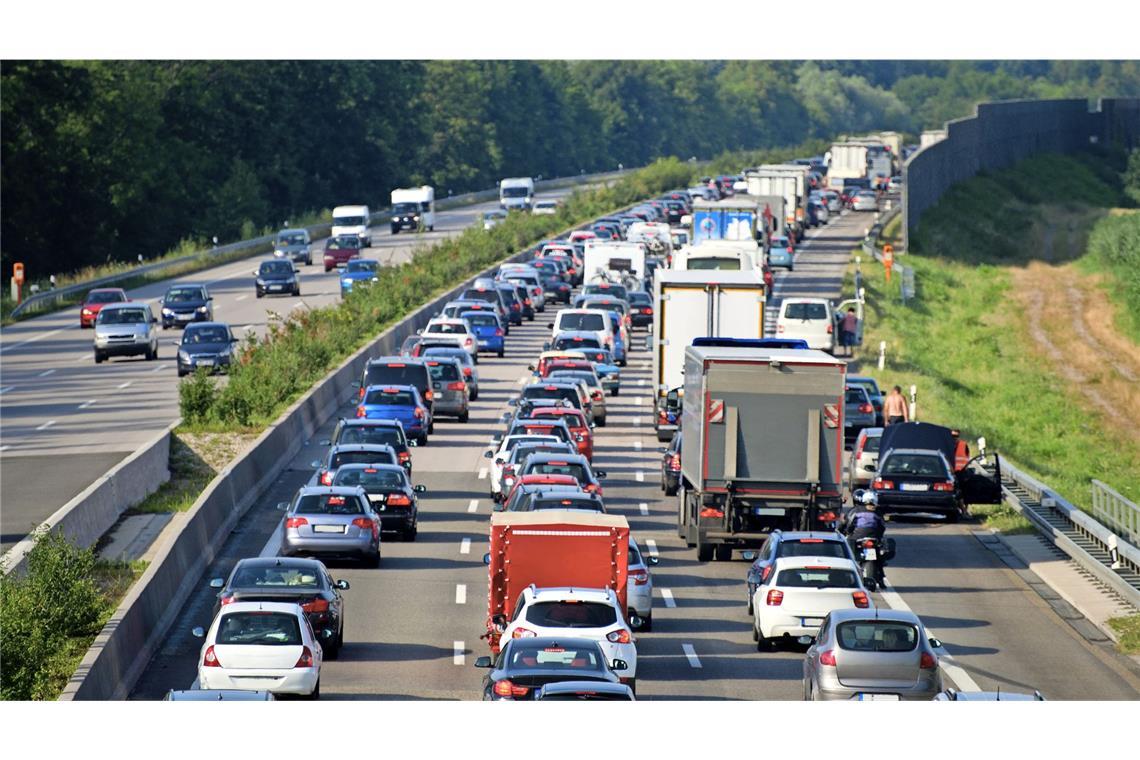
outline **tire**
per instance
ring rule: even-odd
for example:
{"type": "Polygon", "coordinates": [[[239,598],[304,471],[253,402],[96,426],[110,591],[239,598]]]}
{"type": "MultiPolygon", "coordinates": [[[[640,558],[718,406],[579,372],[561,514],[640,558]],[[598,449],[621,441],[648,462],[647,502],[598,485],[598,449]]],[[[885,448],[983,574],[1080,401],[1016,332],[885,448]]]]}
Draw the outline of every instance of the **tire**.
{"type": "Polygon", "coordinates": [[[417,443],[419,447],[424,447],[428,445],[428,438],[426,434],[421,434],[417,439],[417,443]]]}
{"type": "Polygon", "coordinates": [[[712,562],[716,548],[713,544],[707,544],[697,543],[697,559],[701,562],[712,562]]]}
{"type": "Polygon", "coordinates": [[[674,485],[670,488],[667,484],[664,488],[664,492],[666,496],[673,496],[677,495],[679,489],[679,485],[674,485]]]}
{"type": "Polygon", "coordinates": [[[157,345],[154,349],[148,348],[145,354],[145,361],[152,361],[156,360],[158,356],[157,345]]]}
{"type": "Polygon", "coordinates": [[[505,354],[505,351],[501,350],[497,353],[498,358],[504,358],[505,354]]]}
{"type": "Polygon", "coordinates": [[[331,643],[326,647],[324,647],[324,653],[325,659],[331,660],[335,660],[339,658],[340,650],[341,645],[339,641],[339,633],[336,642],[331,643]]]}
{"type": "Polygon", "coordinates": [[[429,435],[434,434],[434,418],[433,421],[429,424],[427,432],[429,435]]]}
{"type": "Polygon", "coordinates": [[[753,599],[753,595],[750,593],[747,600],[747,613],[750,617],[755,614],[753,599]]]}
{"type": "Polygon", "coordinates": [[[320,700],[320,682],[319,678],[312,693],[306,696],[306,699],[311,700],[320,700]]]}
{"type": "Polygon", "coordinates": [[[756,622],[754,617],[753,619],[753,623],[751,628],[752,640],[758,643],[757,649],[763,652],[762,644],[760,644],[762,638],[757,627],[756,622]]]}
{"type": "Polygon", "coordinates": [[[255,290],[256,298],[260,299],[263,297],[264,293],[259,290],[257,290],[256,292],[255,290]]]}
{"type": "Polygon", "coordinates": [[[94,353],[94,360],[96,364],[100,364],[107,360],[107,355],[103,354],[96,350],[94,353]]]}
{"type": "Polygon", "coordinates": [[[470,397],[470,400],[473,401],[477,400],[479,395],[478,390],[474,391],[470,397]]]}
{"type": "Polygon", "coordinates": [[[298,288],[293,291],[293,296],[298,297],[301,295],[300,289],[298,288]]]}
{"type": "Polygon", "coordinates": [[[177,373],[180,378],[185,376],[189,373],[188,372],[183,370],[181,369],[182,368],[178,369],[177,373]]]}
{"type": "Polygon", "coordinates": [[[643,624],[640,629],[640,630],[644,632],[648,632],[652,631],[652,611],[648,615],[643,618],[643,624]]]}
{"type": "Polygon", "coordinates": [[[305,261],[306,266],[312,266],[312,258],[308,257],[305,261]]]}
{"type": "Polygon", "coordinates": [[[458,416],[458,423],[467,423],[469,420],[469,411],[465,411],[458,416]]]}
{"type": "Polygon", "coordinates": [[[961,515],[961,511],[957,508],[946,513],[946,522],[951,523],[956,523],[960,521],[961,515]]]}
{"type": "Polygon", "coordinates": [[[627,359],[622,358],[624,359],[618,364],[622,367],[625,367],[629,365],[627,359]]]}
{"type": "Polygon", "coordinates": [[[611,396],[615,397],[619,395],[620,388],[615,387],[611,392],[611,396]]]}
{"type": "Polygon", "coordinates": [[[727,562],[732,560],[732,546],[729,544],[722,544],[715,547],[715,553],[716,561],[721,562],[727,562]]]}
{"type": "Polygon", "coordinates": [[[406,531],[403,535],[403,540],[407,542],[415,542],[418,532],[418,525],[415,525],[410,531],[406,531]]]}
{"type": "Polygon", "coordinates": [[[607,418],[604,416],[596,420],[596,427],[605,427],[607,418]]]}
{"type": "Polygon", "coordinates": [[[630,688],[632,693],[636,696],[636,678],[634,678],[629,680],[627,684],[630,688]]]}

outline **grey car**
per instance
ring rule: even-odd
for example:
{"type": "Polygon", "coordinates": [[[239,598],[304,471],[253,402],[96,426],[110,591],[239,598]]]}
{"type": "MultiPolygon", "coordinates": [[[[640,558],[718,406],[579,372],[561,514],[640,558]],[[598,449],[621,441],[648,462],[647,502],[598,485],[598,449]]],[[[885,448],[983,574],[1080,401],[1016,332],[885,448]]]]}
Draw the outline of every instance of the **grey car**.
{"type": "Polygon", "coordinates": [[[861,386],[847,385],[845,391],[844,431],[845,437],[845,443],[850,444],[857,438],[861,430],[868,427],[874,427],[876,423],[876,413],[870,397],[866,389],[861,386]]]}
{"type": "Polygon", "coordinates": [[[283,229],[278,233],[274,243],[274,256],[278,258],[286,258],[295,263],[303,262],[307,265],[312,265],[311,238],[308,230],[299,228],[297,229],[283,229]]]}
{"type": "Polygon", "coordinates": [[[94,350],[94,360],[97,365],[113,356],[145,356],[148,361],[158,359],[158,343],[157,320],[148,304],[140,302],[128,301],[119,303],[108,304],[101,309],[95,321],[94,350]]]}
{"type": "Polygon", "coordinates": [[[428,346],[421,351],[420,358],[427,359],[444,357],[457,360],[460,364],[465,381],[468,387],[469,399],[473,401],[477,400],[479,393],[479,377],[477,368],[470,353],[463,349],[457,347],[443,346],[428,346]]]}
{"type": "Polygon", "coordinates": [[[803,665],[803,694],[805,700],[844,700],[869,695],[886,695],[905,700],[930,700],[943,689],[936,649],[942,646],[941,642],[929,637],[920,619],[910,611],[875,608],[834,610],[824,618],[815,641],[808,648],[803,665]]]}
{"type": "Polygon", "coordinates": [[[605,390],[595,370],[589,370],[555,370],[550,372],[546,378],[552,381],[572,380],[584,382],[592,404],[593,418],[597,427],[605,427],[607,418],[605,390]]]}
{"type": "Polygon", "coordinates": [[[849,471],[848,476],[849,486],[853,489],[857,486],[868,486],[873,479],[878,466],[880,446],[883,431],[883,427],[869,427],[863,429],[855,440],[849,460],[849,471]]]}
{"type": "Polygon", "coordinates": [[[431,377],[433,396],[433,415],[455,416],[461,424],[469,421],[469,393],[461,365],[456,359],[440,356],[425,359],[431,377]]]}
{"type": "Polygon", "coordinates": [[[292,502],[282,502],[277,507],[285,512],[284,527],[279,553],[286,557],[303,555],[341,557],[358,559],[369,567],[378,566],[381,560],[381,519],[372,508],[365,489],[359,486],[305,486],[299,489],[292,502]]]}

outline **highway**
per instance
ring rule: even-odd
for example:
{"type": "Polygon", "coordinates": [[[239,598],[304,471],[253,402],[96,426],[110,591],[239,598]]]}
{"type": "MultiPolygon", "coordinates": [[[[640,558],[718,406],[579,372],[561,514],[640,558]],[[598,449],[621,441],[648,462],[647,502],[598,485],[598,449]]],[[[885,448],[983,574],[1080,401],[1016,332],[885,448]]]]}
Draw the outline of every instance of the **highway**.
{"type": "MultiPolygon", "coordinates": [[[[109,469],[173,422],[179,416],[175,345],[181,330],[160,331],[159,361],[148,362],[141,358],[115,358],[97,367],[93,358],[93,330],[79,328],[79,306],[7,326],[0,334],[0,500],[4,506],[0,527],[0,552],[6,551],[33,528],[106,473],[109,469]]],[[[183,277],[177,281],[206,284],[214,298],[215,320],[229,323],[239,338],[247,331],[264,332],[271,311],[284,315],[296,308],[316,308],[340,301],[337,270],[325,274],[321,261],[324,240],[313,241],[314,265],[301,267],[301,297],[255,297],[252,271],[261,257],[245,259],[183,277]]],[[[420,235],[404,232],[394,236],[382,221],[373,226],[373,247],[363,254],[388,266],[408,260],[416,246],[430,244],[456,234],[475,222],[482,212],[499,206],[495,200],[437,213],[436,231],[420,235]]],[[[150,301],[157,317],[158,304],[171,281],[161,281],[127,292],[132,299],[150,301]]],[[[540,198],[560,198],[573,191],[569,188],[541,193],[540,198]]]]}
{"type": "MultiPolygon", "coordinates": [[[[487,572],[480,558],[487,549],[490,503],[483,452],[501,427],[498,421],[507,401],[527,379],[527,370],[546,337],[550,311],[511,333],[506,358],[480,362],[481,392],[468,424],[440,421],[428,447],[413,450],[414,481],[429,488],[420,500],[420,532],[416,543],[385,542],[383,566],[374,570],[330,563],[334,578],[347,579],[345,645],[338,660],[323,665],[321,691],[323,699],[479,699],[482,672],[472,667],[475,657],[489,652],[480,637],[486,616],[487,572]]],[[[596,432],[595,467],[609,473],[604,485],[608,510],[626,517],[643,550],[661,557],[654,574],[654,631],[637,634],[639,699],[722,699],[793,700],[801,698],[802,647],[794,645],[775,652],[757,653],[745,604],[745,561],[701,563],[676,535],[675,499],[663,497],[659,484],[660,454],[650,421],[652,401],[648,352],[636,351],[623,371],[622,395],[607,398],[608,425],[596,432]]],[[[1140,699],[1140,672],[1134,663],[1082,638],[1045,603],[1018,572],[1012,571],[974,537],[976,521],[948,524],[892,520],[888,529],[900,547],[887,572],[891,589],[873,596],[878,606],[911,608],[946,645],[942,662],[945,684],[965,689],[1041,690],[1050,699],[1140,699]]],[[[209,626],[214,598],[208,579],[226,575],[239,558],[275,553],[280,514],[273,508],[313,476],[309,463],[324,451],[316,442],[331,429],[331,422],[259,499],[202,578],[130,697],[159,700],[168,689],[188,689],[196,678],[200,641],[189,634],[193,626],[209,626]]],[[[778,275],[777,295],[837,295],[847,255],[869,223],[870,215],[848,214],[811,234],[798,251],[795,273],[778,275]]]]}

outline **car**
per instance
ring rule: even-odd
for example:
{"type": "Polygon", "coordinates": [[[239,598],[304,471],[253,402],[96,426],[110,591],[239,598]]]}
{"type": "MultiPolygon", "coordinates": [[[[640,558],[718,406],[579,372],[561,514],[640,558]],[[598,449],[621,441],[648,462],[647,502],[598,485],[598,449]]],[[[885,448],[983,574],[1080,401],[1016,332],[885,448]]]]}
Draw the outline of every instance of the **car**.
{"type": "Polygon", "coordinates": [[[458,345],[470,354],[475,362],[478,363],[478,348],[477,337],[470,323],[463,319],[432,318],[421,332],[425,339],[442,336],[459,338],[458,345]]]}
{"type": "MultiPolygon", "coordinates": [[[[503,414],[501,420],[507,427],[512,427],[516,421],[526,420],[541,421],[534,418],[532,413],[535,409],[549,407],[573,408],[569,401],[552,398],[535,398],[531,399],[520,399],[513,410],[503,414]]],[[[565,420],[566,424],[570,424],[571,420],[565,420]]],[[[570,442],[574,442],[572,434],[570,442]]],[[[546,419],[556,419],[551,416],[546,419]]]]}
{"type": "Polygon", "coordinates": [[[780,267],[788,269],[788,271],[794,271],[794,263],[795,251],[794,244],[785,236],[775,236],[771,240],[767,256],[767,264],[771,267],[780,267]]]}
{"type": "Polygon", "coordinates": [[[531,288],[533,292],[534,306],[537,311],[544,311],[546,297],[543,287],[543,273],[533,265],[534,261],[525,263],[511,263],[500,265],[497,278],[509,281],[518,281],[531,288]]]}
{"type": "Polygon", "coordinates": [[[395,451],[398,462],[410,476],[412,470],[412,460],[409,448],[416,443],[407,438],[401,423],[394,419],[373,419],[339,418],[330,438],[321,440],[319,445],[330,446],[357,444],[387,445],[395,451]]]}
{"type": "Polygon", "coordinates": [[[497,502],[502,494],[500,484],[504,467],[516,447],[523,443],[552,443],[565,444],[556,436],[536,436],[523,434],[507,436],[499,443],[497,449],[485,451],[483,456],[492,460],[488,475],[491,486],[490,495],[497,502]]]}
{"type": "Polygon", "coordinates": [[[868,376],[848,375],[846,379],[847,386],[861,386],[867,391],[875,410],[875,426],[882,427],[884,421],[882,413],[883,398],[883,394],[875,379],[868,376]]]}
{"type": "Polygon", "coordinates": [[[608,660],[621,660],[626,667],[615,667],[615,674],[636,693],[637,655],[632,629],[625,619],[625,610],[621,609],[614,589],[599,589],[560,587],[539,588],[532,585],[522,591],[512,619],[505,622],[500,641],[515,639],[569,636],[596,640],[608,660]]]}
{"type": "Polygon", "coordinates": [[[613,349],[614,339],[610,320],[605,311],[596,309],[564,309],[559,311],[554,322],[549,324],[555,343],[561,337],[569,335],[577,337],[593,336],[597,342],[596,347],[602,348],[613,349]]]}
{"type": "Polygon", "coordinates": [[[621,377],[620,367],[613,358],[612,351],[604,348],[585,348],[577,351],[591,363],[598,376],[603,389],[613,396],[620,395],[621,377]]]}
{"type": "Polygon", "coordinates": [[[178,346],[177,357],[177,375],[182,377],[202,367],[208,368],[212,371],[227,371],[233,361],[233,347],[238,341],[227,324],[216,322],[205,322],[187,325],[180,340],[174,343],[178,346]]]}
{"type": "Polygon", "coordinates": [[[864,189],[855,193],[852,200],[852,210],[857,211],[868,211],[873,212],[878,211],[878,199],[874,191],[864,189]]]}
{"type": "Polygon", "coordinates": [[[880,427],[867,427],[862,429],[856,438],[849,458],[848,477],[849,486],[853,489],[857,486],[868,486],[874,478],[878,465],[881,438],[884,429],[880,427]]]}
{"type": "Polygon", "coordinates": [[[947,521],[956,522],[965,512],[966,507],[961,498],[954,473],[944,454],[939,449],[907,448],[892,448],[880,454],[877,470],[870,489],[875,493],[880,514],[937,512],[943,514],[947,521]]]}
{"type": "Polygon", "coordinates": [[[308,230],[301,228],[294,229],[283,229],[278,232],[273,245],[273,255],[277,258],[287,259],[295,263],[304,263],[308,265],[313,265],[311,247],[312,241],[308,230]]]}
{"type": "Polygon", "coordinates": [[[213,321],[212,297],[205,286],[180,284],[171,286],[166,290],[162,300],[160,309],[163,330],[173,327],[181,327],[193,322],[208,322],[213,321]]]}
{"type": "Polygon", "coordinates": [[[399,464],[395,448],[385,443],[339,443],[330,447],[323,458],[311,461],[311,465],[316,471],[311,483],[327,486],[332,485],[337,470],[342,466],[349,464],[363,464],[374,463],[399,464]]]}
{"type": "Polygon", "coordinates": [[[896,193],[901,191],[903,184],[903,179],[901,175],[897,175],[890,177],[887,187],[887,191],[891,193],[896,193]]]}
{"type": "Polygon", "coordinates": [[[778,337],[800,338],[808,342],[809,348],[823,350],[832,354],[836,347],[836,340],[832,306],[829,300],[821,298],[793,297],[782,299],[776,322],[776,333],[778,337]]]}
{"type": "Polygon", "coordinates": [[[506,315],[507,319],[511,325],[521,325],[525,315],[523,307],[523,300],[519,298],[519,292],[516,286],[510,283],[496,282],[493,281],[489,284],[498,292],[506,310],[506,315]]]}
{"type": "Polygon", "coordinates": [[[272,692],[262,690],[226,689],[190,689],[186,690],[168,690],[162,701],[276,701],[272,692]]]}
{"type": "Polygon", "coordinates": [[[526,492],[523,498],[515,501],[512,511],[532,511],[561,510],[605,514],[606,510],[603,499],[595,493],[589,493],[584,491],[572,492],[565,490],[557,490],[545,491],[540,488],[532,492],[526,492]]]}
{"type": "Polygon", "coordinates": [[[845,388],[844,433],[845,443],[852,444],[864,428],[873,427],[876,421],[875,409],[866,388],[862,386],[848,384],[845,388]]]}
{"type": "Polygon", "coordinates": [[[338,206],[333,209],[330,233],[333,237],[355,237],[359,242],[360,248],[367,248],[372,246],[371,227],[371,214],[368,206],[360,205],[352,205],[348,206],[338,206]]]}
{"type": "Polygon", "coordinates": [[[593,423],[593,410],[589,395],[579,382],[552,381],[545,378],[526,386],[522,389],[520,397],[508,400],[508,405],[517,406],[520,402],[535,399],[550,399],[555,400],[564,399],[587,416],[589,422],[593,423]]]}
{"type": "Polygon", "coordinates": [[[628,545],[627,562],[627,591],[628,617],[631,621],[635,617],[640,618],[640,624],[636,630],[648,632],[652,630],[653,585],[650,567],[658,564],[658,557],[654,555],[647,555],[642,551],[634,538],[630,536],[628,545]]]}
{"type": "Polygon", "coordinates": [[[535,200],[532,210],[532,214],[537,215],[552,215],[557,214],[561,204],[559,200],[535,200]]]}
{"type": "Polygon", "coordinates": [[[657,399],[655,424],[658,441],[670,441],[674,433],[678,430],[680,426],[684,392],[684,388],[680,386],[669,390],[657,399]]]}
{"type": "Polygon", "coordinates": [[[576,443],[573,438],[566,421],[561,419],[534,419],[520,418],[512,421],[507,431],[506,436],[527,434],[544,435],[551,435],[557,437],[564,442],[576,447],[576,443]]]}
{"type": "MultiPolygon", "coordinates": [[[[352,385],[360,389],[360,399],[364,398],[364,390],[370,385],[414,385],[430,409],[432,405],[434,397],[430,375],[425,364],[419,358],[398,357],[380,357],[369,360],[362,372],[361,380],[352,385]]],[[[419,349],[423,351],[423,341],[419,349]]]]}
{"type": "Polygon", "coordinates": [[[272,259],[260,263],[257,269],[252,272],[255,278],[255,294],[258,299],[270,294],[299,296],[301,292],[297,276],[298,270],[296,266],[288,261],[280,259],[272,259]]]}
{"type": "Polygon", "coordinates": [[[434,400],[432,414],[455,416],[460,423],[467,423],[469,419],[469,389],[464,377],[462,365],[456,359],[444,357],[424,358],[432,378],[434,400]]]}
{"type": "Polygon", "coordinates": [[[680,483],[682,432],[678,429],[674,434],[668,447],[660,449],[663,455],[661,469],[661,486],[663,493],[667,496],[675,496],[678,492],[680,483]]]}
{"type": "Polygon", "coordinates": [[[597,427],[605,427],[607,418],[607,411],[605,397],[605,389],[593,366],[586,361],[584,368],[570,368],[570,363],[554,362],[547,376],[552,382],[572,381],[585,383],[591,402],[594,422],[597,427]]]}
{"type": "Polygon", "coordinates": [[[279,502],[278,509],[285,512],[284,527],[279,548],[280,556],[325,556],[358,559],[365,567],[377,567],[381,561],[381,520],[369,501],[366,491],[361,486],[302,486],[290,502],[279,502]]]}
{"type": "Polygon", "coordinates": [[[203,639],[198,662],[198,686],[203,689],[238,689],[268,691],[274,694],[294,694],[317,699],[320,693],[320,673],[324,655],[320,639],[329,640],[334,636],[330,628],[314,633],[301,606],[294,603],[270,602],[236,602],[224,607],[214,618],[208,630],[198,627],[192,630],[194,637],[203,639]]]}
{"type": "Polygon", "coordinates": [[[534,699],[538,701],[635,701],[636,698],[628,686],[619,683],[615,684],[587,681],[567,681],[561,682],[549,683],[541,687],[534,699]]]}
{"type": "Polygon", "coordinates": [[[345,266],[347,262],[360,256],[366,246],[364,240],[357,235],[346,234],[329,237],[326,241],[323,254],[323,266],[326,273],[333,269],[345,266]]]}
{"type": "Polygon", "coordinates": [[[475,335],[478,350],[497,354],[498,358],[503,358],[505,354],[505,330],[497,314],[490,310],[463,310],[457,316],[469,324],[475,335]]]}
{"type": "Polygon", "coordinates": [[[816,225],[824,225],[829,223],[830,217],[830,212],[826,200],[821,197],[810,201],[809,208],[816,220],[816,225]]]}
{"type": "Polygon", "coordinates": [[[481,689],[483,701],[503,701],[533,700],[544,686],[561,682],[572,682],[577,686],[586,682],[607,688],[622,685],[615,670],[627,665],[624,661],[607,659],[607,654],[597,641],[576,636],[536,637],[507,640],[495,661],[489,656],[477,657],[474,663],[475,667],[488,670],[482,681],[481,689]]]}
{"type": "MultiPolygon", "coordinates": [[[[536,312],[530,294],[528,287],[522,283],[515,282],[511,280],[500,280],[496,282],[496,286],[507,293],[509,299],[513,299],[513,303],[519,304],[520,319],[525,319],[528,321],[534,321],[536,312]]],[[[514,309],[513,304],[510,308],[514,309]]]]}
{"type": "Polygon", "coordinates": [[[99,311],[106,305],[112,303],[121,303],[130,300],[123,288],[99,288],[88,292],[80,309],[80,328],[93,328],[99,311]]]}
{"type": "Polygon", "coordinates": [[[936,650],[942,646],[941,642],[929,636],[922,622],[912,611],[877,608],[834,610],[826,616],[813,643],[809,646],[803,662],[803,694],[805,700],[838,700],[849,699],[859,694],[887,694],[906,700],[930,700],[943,689],[936,650]]]}
{"type": "Polygon", "coordinates": [[[395,419],[399,420],[407,434],[415,438],[419,446],[427,446],[428,437],[434,430],[434,420],[432,411],[423,400],[418,388],[413,385],[372,385],[366,387],[364,395],[356,409],[356,417],[363,418],[395,419]]]}
{"type": "Polygon", "coordinates": [[[588,461],[592,461],[594,446],[593,424],[588,421],[585,414],[582,410],[566,406],[562,404],[531,406],[526,416],[531,419],[560,418],[566,421],[573,437],[577,453],[583,455],[588,461]]]}
{"type": "Polygon", "coordinates": [[[351,292],[355,283],[370,283],[379,281],[380,262],[373,259],[356,258],[346,262],[344,270],[340,274],[340,290],[342,297],[351,292]]]}
{"type": "Polygon", "coordinates": [[[579,351],[587,349],[601,349],[610,350],[605,343],[592,332],[569,332],[560,333],[549,343],[543,344],[544,352],[551,350],[558,352],[569,351],[579,351]]]}
{"type": "MultiPolygon", "coordinates": [[[[464,349],[458,347],[433,345],[429,342],[420,351],[421,358],[426,361],[442,358],[453,359],[459,363],[469,394],[469,398],[472,402],[479,397],[479,379],[478,370],[470,354],[464,349]]],[[[436,395],[433,388],[433,397],[436,395]]]]}
{"type": "Polygon", "coordinates": [[[485,211],[482,215],[482,224],[485,231],[490,230],[502,222],[507,219],[507,212],[499,209],[485,211]]]}
{"type": "Polygon", "coordinates": [[[545,474],[533,473],[526,476],[518,476],[508,490],[504,489],[506,494],[498,511],[517,511],[517,500],[525,498],[539,490],[560,490],[574,492],[582,491],[580,484],[575,476],[563,474],[545,474]]]}
{"type": "Polygon", "coordinates": [[[652,295],[643,291],[630,291],[627,296],[630,322],[632,327],[642,327],[649,330],[653,323],[654,312],[652,295]]]}
{"type": "Polygon", "coordinates": [[[433,318],[447,318],[452,319],[461,318],[464,312],[475,311],[490,311],[494,312],[492,305],[483,301],[469,300],[453,300],[444,305],[440,312],[433,314],[433,318]]]}
{"type": "Polygon", "coordinates": [[[568,475],[574,478],[583,491],[605,496],[600,481],[605,479],[606,473],[600,470],[595,472],[586,457],[580,454],[569,455],[558,453],[535,453],[527,458],[520,473],[520,480],[525,482],[528,475],[568,475]]]}
{"type": "Polygon", "coordinates": [[[418,335],[412,335],[405,338],[401,346],[399,353],[401,357],[412,357],[416,355],[417,350],[423,339],[418,335]]]}
{"type": "Polygon", "coordinates": [[[860,570],[854,562],[844,557],[795,556],[778,558],[769,566],[773,569],[764,576],[753,596],[753,637],[759,651],[767,651],[780,642],[789,642],[802,636],[814,636],[825,616],[836,609],[868,609],[874,606],[867,590],[862,584],[860,570]]]}
{"type": "Polygon", "coordinates": [[[114,356],[132,356],[143,355],[149,362],[158,359],[158,344],[157,321],[148,303],[127,301],[103,305],[95,320],[95,333],[93,342],[94,362],[99,364],[114,356]]]}
{"type": "Polygon", "coordinates": [[[510,310],[498,288],[474,286],[466,289],[459,295],[459,300],[479,301],[491,304],[496,310],[504,327],[504,334],[509,335],[509,324],[521,324],[521,315],[511,319],[510,310]]]}
{"type": "Polygon", "coordinates": [[[744,556],[752,559],[746,578],[747,615],[754,615],[753,600],[755,593],[761,582],[773,572],[772,568],[776,560],[785,557],[800,557],[804,556],[844,558],[858,565],[848,540],[836,531],[786,531],[778,529],[771,532],[759,551],[752,557],[753,552],[746,552],[744,556]]]}
{"type": "Polygon", "coordinates": [[[427,491],[424,485],[411,485],[403,468],[398,465],[378,462],[367,464],[345,464],[337,469],[332,482],[332,486],[357,486],[363,488],[374,511],[379,514],[381,532],[398,532],[404,541],[415,541],[418,530],[418,495],[427,491]]]}
{"type": "Polygon", "coordinates": [[[838,215],[842,209],[842,203],[838,193],[833,190],[825,190],[821,192],[821,196],[827,204],[828,210],[832,215],[838,215]]]}
{"type": "Polygon", "coordinates": [[[257,557],[240,559],[227,578],[215,578],[210,581],[210,587],[218,590],[213,613],[216,617],[227,605],[239,602],[282,602],[299,604],[314,632],[329,629],[335,634],[323,644],[326,659],[336,659],[344,642],[344,628],[345,610],[341,591],[350,589],[348,580],[333,580],[326,566],[319,560],[295,557],[257,557]]]}
{"type": "Polygon", "coordinates": [[[934,701],[959,701],[978,702],[1001,701],[1047,701],[1040,691],[1035,690],[1030,694],[1020,692],[1002,691],[987,692],[983,691],[970,692],[962,691],[952,688],[948,688],[933,697],[934,701]]]}

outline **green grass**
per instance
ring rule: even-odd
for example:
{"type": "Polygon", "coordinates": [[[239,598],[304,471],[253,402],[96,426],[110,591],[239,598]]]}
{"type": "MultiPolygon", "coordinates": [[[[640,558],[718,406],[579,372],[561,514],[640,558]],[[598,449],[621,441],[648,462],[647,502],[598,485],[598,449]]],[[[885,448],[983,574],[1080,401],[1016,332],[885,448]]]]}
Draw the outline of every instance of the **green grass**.
{"type": "Polygon", "coordinates": [[[970,505],[970,513],[981,520],[984,527],[995,530],[1006,535],[1033,534],[1038,532],[1032,523],[1020,513],[1006,503],[995,505],[970,505]]]}
{"type": "Polygon", "coordinates": [[[143,514],[164,513],[185,511],[189,509],[216,474],[216,470],[195,452],[182,438],[177,430],[171,434],[169,464],[170,480],[164,483],[141,503],[128,510],[128,514],[143,514]]]}
{"type": "Polygon", "coordinates": [[[1140,345],[1140,212],[1133,210],[1118,210],[1118,212],[1097,219],[1088,232],[1086,253],[1077,263],[1081,272],[1103,275],[1108,284],[1104,289],[1115,306],[1115,323],[1120,332],[1128,336],[1134,342],[1140,345]]]}
{"type": "Polygon", "coordinates": [[[1119,640],[1117,648],[1121,653],[1132,655],[1140,654],[1140,615],[1132,615],[1132,616],[1112,618],[1107,621],[1119,640]]]}

